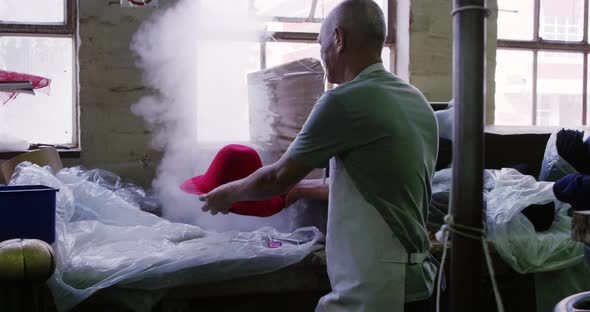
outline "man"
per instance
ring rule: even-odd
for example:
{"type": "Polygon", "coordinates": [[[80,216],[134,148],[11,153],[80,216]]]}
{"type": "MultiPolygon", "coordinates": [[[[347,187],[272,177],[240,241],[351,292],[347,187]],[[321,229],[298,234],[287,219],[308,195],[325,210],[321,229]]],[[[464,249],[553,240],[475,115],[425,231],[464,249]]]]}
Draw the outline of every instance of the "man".
{"type": "Polygon", "coordinates": [[[314,168],[323,167],[330,161],[329,207],[326,243],[327,263],[332,292],[321,299],[315,311],[405,311],[425,311],[429,308],[423,303],[432,293],[435,268],[428,253],[430,245],[425,226],[431,191],[431,181],[437,156],[438,130],[435,116],[427,101],[418,90],[387,71],[382,64],[381,53],[386,35],[384,15],[374,0],[347,0],[334,9],[324,21],[320,33],[321,56],[329,81],[340,86],[324,93],[314,107],[303,128],[282,158],[274,164],[262,168],[246,178],[224,185],[199,198],[204,201],[203,211],[227,213],[232,202],[258,200],[288,192],[321,197],[322,191],[309,183],[297,184],[314,168]]]}

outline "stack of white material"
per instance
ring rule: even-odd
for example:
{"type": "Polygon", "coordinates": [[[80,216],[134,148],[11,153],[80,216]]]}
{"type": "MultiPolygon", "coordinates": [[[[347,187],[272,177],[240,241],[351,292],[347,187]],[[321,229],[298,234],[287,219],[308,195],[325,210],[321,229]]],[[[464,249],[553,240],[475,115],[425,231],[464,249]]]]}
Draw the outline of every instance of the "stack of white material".
{"type": "Polygon", "coordinates": [[[314,105],[324,91],[324,72],[320,61],[310,58],[306,58],[253,73],[248,75],[248,79],[250,130],[251,141],[268,153],[270,159],[262,159],[268,162],[276,161],[283,154],[294,139],[307,119],[314,105]]]}

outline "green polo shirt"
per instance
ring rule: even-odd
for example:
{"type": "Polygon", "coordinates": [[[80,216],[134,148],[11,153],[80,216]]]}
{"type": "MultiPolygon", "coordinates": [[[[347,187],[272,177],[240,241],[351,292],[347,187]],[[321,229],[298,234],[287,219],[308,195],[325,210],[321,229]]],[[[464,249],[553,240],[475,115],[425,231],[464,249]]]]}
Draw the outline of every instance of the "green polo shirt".
{"type": "MultiPolygon", "coordinates": [[[[434,173],[438,147],[438,128],[435,114],[425,97],[414,87],[386,70],[380,62],[366,68],[353,80],[324,93],[317,102],[302,129],[287,151],[289,157],[311,167],[325,167],[332,156],[340,156],[348,173],[365,200],[377,208],[394,233],[409,253],[420,253],[429,251],[430,244],[425,225],[431,196],[431,180],[434,173]]],[[[414,292],[416,300],[427,297],[414,292]]]]}

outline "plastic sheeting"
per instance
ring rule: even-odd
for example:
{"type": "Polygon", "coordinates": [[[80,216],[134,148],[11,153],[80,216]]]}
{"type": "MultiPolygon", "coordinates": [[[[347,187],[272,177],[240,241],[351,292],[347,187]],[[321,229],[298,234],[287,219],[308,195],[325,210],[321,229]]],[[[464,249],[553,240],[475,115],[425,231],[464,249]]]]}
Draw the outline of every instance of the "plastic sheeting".
{"type": "MultiPolygon", "coordinates": [[[[541,272],[561,269],[569,267],[581,261],[583,254],[582,244],[571,240],[571,217],[567,214],[572,206],[558,201],[552,191],[553,182],[537,182],[534,177],[525,175],[513,169],[484,170],[484,204],[487,227],[487,239],[494,244],[495,248],[505,262],[516,271],[520,273],[541,272]],[[554,202],[556,208],[555,219],[550,228],[543,232],[536,232],[532,222],[521,212],[526,208],[532,205],[540,205],[554,202]]],[[[429,209],[428,228],[437,231],[444,222],[443,218],[448,212],[449,193],[451,185],[451,169],[445,169],[435,173],[432,186],[433,200],[429,209]]]]}
{"type": "MultiPolygon", "coordinates": [[[[432,199],[429,208],[429,213],[427,223],[427,228],[434,231],[438,231],[444,223],[444,217],[448,214],[450,201],[450,194],[452,174],[452,169],[448,168],[436,172],[433,177],[432,184],[432,199]]],[[[484,184],[483,188],[484,204],[485,209],[486,199],[488,194],[495,186],[497,177],[500,172],[499,170],[484,170],[484,184]]]]}
{"type": "Polygon", "coordinates": [[[552,190],[553,182],[538,182],[531,176],[524,175],[513,169],[502,169],[498,177],[495,188],[491,191],[488,197],[486,215],[488,240],[493,242],[497,251],[505,262],[519,273],[539,272],[557,270],[571,266],[581,261],[583,254],[583,245],[570,239],[571,219],[567,214],[571,206],[556,200],[552,190]],[[556,212],[555,220],[549,230],[542,232],[536,232],[532,223],[521,213],[524,208],[534,204],[545,204],[551,201],[555,202],[556,212]]]}
{"type": "Polygon", "coordinates": [[[554,183],[545,181],[555,181],[568,174],[577,172],[570,164],[559,155],[557,148],[557,130],[549,137],[538,183],[532,176],[523,175],[514,169],[503,169],[498,177],[495,188],[488,195],[486,216],[488,240],[492,241],[503,260],[519,273],[542,272],[558,270],[570,267],[580,262],[583,256],[583,244],[571,240],[571,218],[568,214],[572,206],[557,200],[553,192],[554,183]],[[521,212],[530,205],[546,204],[554,201],[555,207],[555,220],[549,229],[543,232],[535,232],[534,226],[521,212]]]}
{"type": "MultiPolygon", "coordinates": [[[[543,161],[539,178],[540,181],[549,181],[554,182],[567,175],[573,173],[577,173],[576,169],[564,159],[559,155],[557,145],[557,133],[560,131],[555,131],[550,137],[547,143],[543,161]]],[[[584,136],[587,138],[587,135],[584,136]]]]}
{"type": "MultiPolygon", "coordinates": [[[[541,312],[554,311],[554,307],[562,300],[572,295],[590,290],[590,270],[587,264],[580,262],[573,266],[559,270],[547,272],[536,273],[534,276],[536,299],[536,311],[541,312]]],[[[584,310],[575,310],[579,312],[584,310]]]]}
{"type": "MultiPolygon", "coordinates": [[[[270,227],[251,232],[211,232],[192,225],[172,223],[140,209],[138,190],[130,191],[129,186],[112,174],[101,170],[87,171],[77,168],[66,168],[53,175],[48,167],[44,168],[25,162],[18,166],[10,185],[41,184],[60,189],[57,194],[56,241],[53,246],[56,252],[57,268],[48,283],[59,311],[67,311],[97,291],[115,285],[122,288],[146,290],[144,297],[133,297],[144,305],[130,305],[135,310],[148,310],[154,302],[154,291],[185,284],[205,283],[274,271],[301,261],[307,254],[321,247],[316,243],[324,237],[316,228],[301,228],[290,234],[280,233],[270,227]]],[[[131,300],[131,297],[122,297],[120,301],[131,300]]]]}

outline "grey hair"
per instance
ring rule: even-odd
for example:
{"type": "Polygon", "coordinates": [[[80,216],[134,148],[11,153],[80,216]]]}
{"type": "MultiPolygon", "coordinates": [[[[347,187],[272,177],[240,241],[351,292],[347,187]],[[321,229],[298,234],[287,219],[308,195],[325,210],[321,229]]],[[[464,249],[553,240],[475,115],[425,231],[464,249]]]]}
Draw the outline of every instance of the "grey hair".
{"type": "Polygon", "coordinates": [[[383,46],[387,35],[385,19],[383,12],[377,3],[372,0],[345,0],[335,8],[330,15],[334,14],[334,22],[345,29],[361,43],[373,45],[380,48],[383,46]]]}

